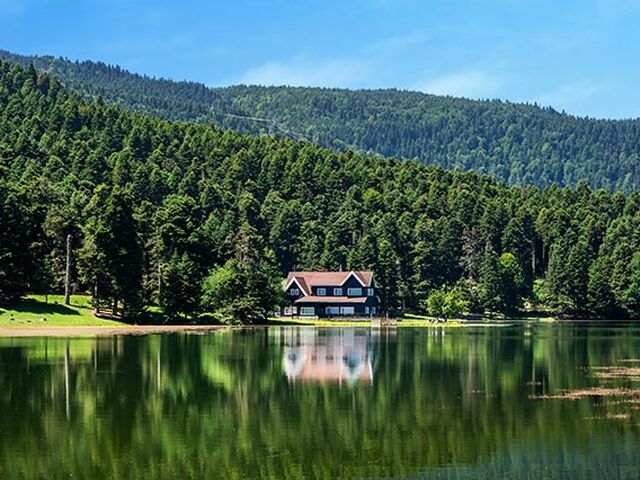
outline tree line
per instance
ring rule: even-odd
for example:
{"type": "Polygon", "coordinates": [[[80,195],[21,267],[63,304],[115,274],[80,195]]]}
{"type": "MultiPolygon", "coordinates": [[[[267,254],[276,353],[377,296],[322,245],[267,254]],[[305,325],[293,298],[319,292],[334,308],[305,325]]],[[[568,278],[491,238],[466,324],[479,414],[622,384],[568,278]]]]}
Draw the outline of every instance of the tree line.
{"type": "Polygon", "coordinates": [[[197,319],[200,312],[213,312],[218,321],[258,321],[278,305],[281,279],[289,270],[373,269],[383,309],[390,314],[424,310],[429,295],[439,288],[459,289],[470,311],[511,314],[536,305],[567,315],[632,317],[640,315],[640,195],[591,189],[583,182],[575,188],[512,187],[483,176],[404,161],[340,152],[270,136],[248,136],[197,123],[172,122],[128,111],[66,90],[56,78],[6,62],[0,62],[0,302],[8,303],[26,293],[61,290],[65,269],[67,235],[72,235],[72,275],[76,290],[92,293],[96,307],[136,320],[147,305],[157,305],[173,320],[197,319]]]}
{"type": "Polygon", "coordinates": [[[510,184],[526,185],[531,184],[545,189],[551,185],[575,186],[584,179],[590,187],[630,193],[640,188],[640,120],[600,120],[576,117],[538,106],[498,101],[479,101],[394,90],[350,90],[314,88],[239,86],[212,89],[195,82],[178,82],[133,74],[119,67],[91,61],[76,62],[48,56],[23,56],[0,50],[0,57],[27,66],[33,63],[37,69],[59,77],[66,86],[94,99],[99,97],[128,109],[169,119],[211,123],[243,133],[262,134],[281,132],[278,127],[303,135],[322,146],[343,151],[350,149],[364,153],[418,160],[425,164],[486,174],[510,184]],[[273,122],[258,122],[225,114],[267,119],[273,122]]]}

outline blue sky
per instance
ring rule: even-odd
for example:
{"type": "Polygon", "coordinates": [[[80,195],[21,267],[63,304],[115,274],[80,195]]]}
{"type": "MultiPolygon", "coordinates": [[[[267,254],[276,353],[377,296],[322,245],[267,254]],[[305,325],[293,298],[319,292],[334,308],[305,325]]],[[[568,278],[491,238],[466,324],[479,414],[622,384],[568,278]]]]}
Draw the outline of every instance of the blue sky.
{"type": "Polygon", "coordinates": [[[176,79],[196,80],[213,86],[241,83],[376,88],[391,87],[474,98],[498,98],[539,103],[575,114],[606,118],[640,117],[640,0],[504,0],[482,1],[439,0],[231,0],[227,1],[43,0],[0,0],[0,48],[24,54],[52,54],[77,59],[92,59],[120,65],[132,71],[176,79]]]}

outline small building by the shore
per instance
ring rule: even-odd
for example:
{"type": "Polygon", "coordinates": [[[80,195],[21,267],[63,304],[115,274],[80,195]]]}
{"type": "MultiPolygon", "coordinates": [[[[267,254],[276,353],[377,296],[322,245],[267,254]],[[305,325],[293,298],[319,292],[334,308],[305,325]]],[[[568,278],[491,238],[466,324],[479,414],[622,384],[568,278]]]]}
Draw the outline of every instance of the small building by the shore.
{"type": "Polygon", "coordinates": [[[289,303],[282,310],[283,316],[332,318],[335,317],[374,317],[379,315],[379,300],[377,296],[373,272],[369,271],[350,271],[346,272],[290,272],[284,283],[284,289],[289,303]]]}

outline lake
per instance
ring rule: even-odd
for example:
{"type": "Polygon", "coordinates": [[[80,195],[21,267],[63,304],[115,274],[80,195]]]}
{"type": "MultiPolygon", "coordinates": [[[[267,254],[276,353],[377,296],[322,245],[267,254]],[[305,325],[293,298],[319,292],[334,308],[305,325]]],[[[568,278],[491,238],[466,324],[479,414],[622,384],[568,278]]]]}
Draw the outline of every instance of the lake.
{"type": "Polygon", "coordinates": [[[353,479],[357,478],[490,479],[497,478],[598,479],[639,478],[640,472],[640,328],[630,325],[589,324],[526,324],[498,327],[392,329],[275,327],[196,334],[172,334],[94,338],[0,338],[1,411],[0,428],[0,478],[88,478],[184,478],[353,479]]]}

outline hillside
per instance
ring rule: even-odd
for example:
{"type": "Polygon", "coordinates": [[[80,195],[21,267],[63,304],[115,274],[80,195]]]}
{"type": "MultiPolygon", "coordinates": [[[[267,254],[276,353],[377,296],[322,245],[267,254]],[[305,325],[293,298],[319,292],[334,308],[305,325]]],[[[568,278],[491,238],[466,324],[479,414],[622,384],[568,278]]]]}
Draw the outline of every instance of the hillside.
{"type": "Polygon", "coordinates": [[[98,97],[126,108],[172,120],[186,120],[214,124],[244,133],[278,133],[299,138],[303,136],[323,146],[340,150],[349,149],[405,159],[416,159],[425,164],[486,174],[507,183],[545,187],[555,183],[561,186],[572,186],[585,179],[591,187],[629,192],[640,190],[640,120],[599,120],[574,117],[548,108],[497,101],[477,101],[393,90],[367,90],[355,91],[335,89],[243,86],[212,88],[193,82],[176,82],[133,74],[119,68],[89,61],[77,62],[46,56],[21,56],[0,50],[0,57],[23,65],[34,64],[36,68],[60,77],[64,84],[88,97],[98,97]],[[271,120],[275,123],[234,117],[228,114],[271,120]]]}
{"type": "Polygon", "coordinates": [[[64,270],[66,237],[72,235],[73,280],[78,291],[92,292],[96,305],[135,319],[145,304],[159,304],[172,321],[185,321],[203,310],[216,312],[218,319],[256,320],[256,315],[274,311],[282,276],[292,270],[372,269],[376,273],[378,295],[386,312],[423,309],[428,296],[445,285],[461,291],[471,311],[515,312],[527,297],[566,313],[582,315],[640,315],[640,195],[592,191],[583,184],[575,189],[511,187],[485,177],[402,161],[337,152],[305,143],[268,136],[247,136],[208,125],[167,121],[84,98],[63,88],[56,79],[0,60],[0,304],[28,293],[59,291],[64,270]]]}

